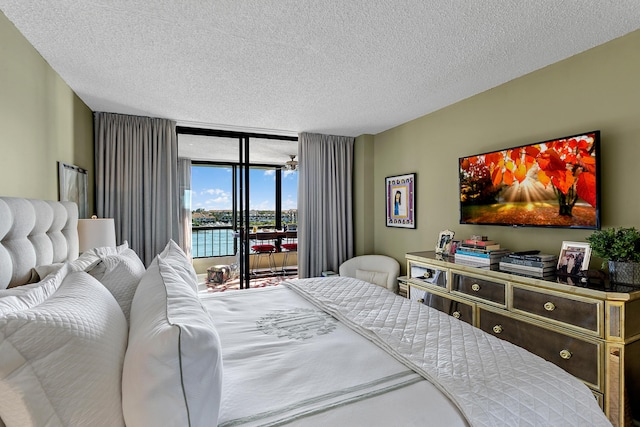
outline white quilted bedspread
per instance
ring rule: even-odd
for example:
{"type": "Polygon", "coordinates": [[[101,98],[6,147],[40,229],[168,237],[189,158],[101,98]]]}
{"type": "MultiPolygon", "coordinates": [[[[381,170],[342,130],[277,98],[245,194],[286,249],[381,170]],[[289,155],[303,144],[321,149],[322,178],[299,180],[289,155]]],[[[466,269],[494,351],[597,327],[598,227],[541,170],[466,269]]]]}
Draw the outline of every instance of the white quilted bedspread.
{"type": "Polygon", "coordinates": [[[380,346],[393,356],[435,384],[456,404],[472,426],[611,426],[589,389],[580,381],[555,365],[519,347],[485,333],[481,330],[417,302],[396,295],[381,287],[355,279],[339,277],[292,280],[284,284],[380,346]]]}

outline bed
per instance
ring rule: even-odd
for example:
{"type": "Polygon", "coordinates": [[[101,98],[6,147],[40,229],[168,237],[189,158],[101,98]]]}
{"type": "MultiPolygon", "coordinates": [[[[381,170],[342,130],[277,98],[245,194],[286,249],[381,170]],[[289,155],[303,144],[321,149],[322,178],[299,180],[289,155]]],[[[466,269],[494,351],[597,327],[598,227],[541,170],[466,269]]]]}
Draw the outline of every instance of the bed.
{"type": "Polygon", "coordinates": [[[199,292],[197,276],[184,252],[171,240],[147,268],[124,242],[116,248],[97,248],[77,254],[77,209],[73,204],[4,197],[0,199],[0,426],[127,426],[380,425],[479,426],[521,425],[610,426],[588,388],[580,381],[543,359],[417,302],[400,297],[380,286],[354,278],[333,277],[292,280],[275,287],[220,293],[199,292]]]}

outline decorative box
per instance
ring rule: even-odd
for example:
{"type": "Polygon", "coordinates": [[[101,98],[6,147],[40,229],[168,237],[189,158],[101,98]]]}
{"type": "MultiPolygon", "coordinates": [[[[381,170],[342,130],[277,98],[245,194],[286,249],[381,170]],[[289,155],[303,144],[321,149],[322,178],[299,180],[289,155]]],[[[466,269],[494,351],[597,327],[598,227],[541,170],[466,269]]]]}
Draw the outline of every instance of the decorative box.
{"type": "Polygon", "coordinates": [[[229,278],[229,265],[215,265],[207,269],[207,284],[217,285],[225,283],[229,278]]]}

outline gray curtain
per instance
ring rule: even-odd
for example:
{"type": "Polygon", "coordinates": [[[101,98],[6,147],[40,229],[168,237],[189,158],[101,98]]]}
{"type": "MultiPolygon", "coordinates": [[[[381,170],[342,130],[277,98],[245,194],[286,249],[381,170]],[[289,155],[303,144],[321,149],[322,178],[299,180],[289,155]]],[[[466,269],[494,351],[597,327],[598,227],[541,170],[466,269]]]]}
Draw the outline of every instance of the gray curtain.
{"type": "Polygon", "coordinates": [[[302,133],[299,137],[299,161],[298,206],[299,213],[298,230],[298,263],[299,277],[303,278],[320,276],[322,271],[330,270],[337,271],[340,264],[353,256],[353,230],[352,185],[353,155],[354,138],[316,134],[302,133]]]}
{"type": "Polygon", "coordinates": [[[122,243],[125,239],[138,256],[148,266],[157,253],[161,251],[170,239],[179,242],[179,201],[177,167],[177,138],[175,122],[163,119],[106,113],[95,113],[94,118],[95,131],[96,187],[96,210],[99,217],[115,218],[117,242],[122,243]]]}
{"type": "Polygon", "coordinates": [[[179,158],[178,163],[178,180],[180,199],[180,225],[179,229],[180,233],[180,241],[178,243],[189,257],[192,257],[192,238],[191,193],[191,159],[179,158]]]}

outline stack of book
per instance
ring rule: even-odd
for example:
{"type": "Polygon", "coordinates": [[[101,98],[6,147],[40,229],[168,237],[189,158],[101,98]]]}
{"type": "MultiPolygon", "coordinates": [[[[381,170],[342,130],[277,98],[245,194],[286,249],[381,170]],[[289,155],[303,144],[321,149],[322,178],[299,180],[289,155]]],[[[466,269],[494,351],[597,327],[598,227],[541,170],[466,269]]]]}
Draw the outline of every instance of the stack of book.
{"type": "Polygon", "coordinates": [[[503,257],[498,264],[501,271],[524,276],[545,279],[553,277],[556,273],[558,258],[556,255],[536,253],[512,253],[503,257]]]}
{"type": "Polygon", "coordinates": [[[502,257],[510,253],[508,249],[501,248],[500,244],[494,241],[488,240],[485,235],[478,239],[479,236],[473,236],[474,238],[464,240],[458,243],[454,257],[456,263],[483,268],[490,268],[498,265],[502,257]]]}

